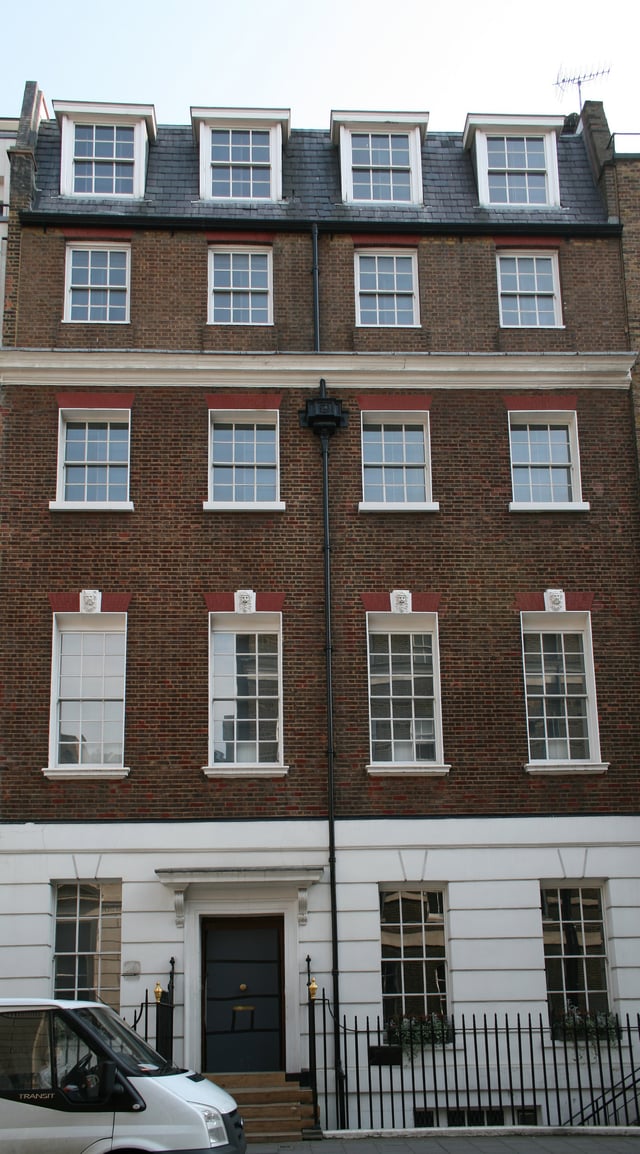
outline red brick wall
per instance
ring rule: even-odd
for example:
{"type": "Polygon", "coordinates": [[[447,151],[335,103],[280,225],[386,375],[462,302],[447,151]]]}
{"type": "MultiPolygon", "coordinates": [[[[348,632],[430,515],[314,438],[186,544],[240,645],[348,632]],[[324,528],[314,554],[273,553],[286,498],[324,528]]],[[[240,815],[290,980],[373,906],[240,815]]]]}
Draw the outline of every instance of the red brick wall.
{"type": "MultiPolygon", "coordinates": [[[[321,347],[328,351],[551,351],[624,349],[628,347],[619,239],[560,239],[553,247],[558,249],[564,326],[556,330],[500,329],[496,274],[496,248],[493,238],[423,236],[418,245],[421,326],[417,329],[355,328],[354,239],[351,235],[328,234],[320,236],[319,263],[321,347]]],[[[131,312],[129,325],[63,323],[65,238],[60,229],[27,227],[22,234],[20,285],[17,300],[15,345],[28,347],[157,349],[203,351],[312,351],[313,345],[312,253],[309,233],[275,234],[273,243],[274,326],[215,326],[207,324],[207,239],[205,233],[163,230],[134,230],[131,243],[131,312]]],[[[7,343],[13,343],[13,322],[7,329],[7,343]]],[[[525,237],[517,247],[527,248],[525,237]]]]}
{"type": "MultiPolygon", "coordinates": [[[[325,813],[326,759],[321,462],[318,439],[297,420],[307,395],[284,389],[281,410],[282,513],[203,513],[207,492],[207,403],[205,389],[137,388],[132,409],[132,514],[54,513],[47,506],[55,494],[57,429],[55,389],[22,387],[6,390],[2,467],[4,540],[0,592],[4,615],[1,680],[3,756],[0,803],[4,820],[298,817],[325,813]],[[126,759],[132,774],[122,782],[50,782],[40,772],[47,763],[52,619],[47,593],[82,589],[131,594],[128,624],[126,759]],[[284,591],[284,747],[290,775],[282,780],[205,780],[208,746],[208,624],[204,592],[237,590],[284,591]]],[[[637,610],[640,515],[630,397],[621,391],[576,391],[584,497],[592,503],[589,514],[511,514],[507,414],[500,391],[432,391],[433,496],[441,503],[439,513],[360,513],[360,434],[356,393],[343,396],[351,422],[330,441],[337,815],[637,812],[640,805],[637,729],[640,632],[637,610]],[[367,778],[368,728],[365,621],[361,595],[395,588],[440,594],[440,635],[445,759],[453,766],[447,778],[367,778]],[[527,756],[517,595],[550,587],[594,594],[593,633],[603,759],[612,763],[606,776],[529,777],[522,768],[527,756]]]]}

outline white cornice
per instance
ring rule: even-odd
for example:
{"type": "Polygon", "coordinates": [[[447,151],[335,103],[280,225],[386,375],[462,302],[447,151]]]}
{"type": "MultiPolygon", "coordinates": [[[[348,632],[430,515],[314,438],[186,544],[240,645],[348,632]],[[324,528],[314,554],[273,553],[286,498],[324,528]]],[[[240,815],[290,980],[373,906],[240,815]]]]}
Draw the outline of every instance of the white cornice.
{"type": "Polygon", "coordinates": [[[319,379],[325,377],[329,388],[406,389],[518,389],[597,388],[628,389],[638,353],[629,352],[579,353],[511,353],[355,354],[333,353],[288,354],[210,354],[159,352],[94,352],[63,350],[24,350],[5,348],[0,349],[0,382],[4,385],[109,388],[141,387],[266,388],[296,388],[317,390],[319,379]]]}
{"type": "Polygon", "coordinates": [[[289,109],[217,108],[191,107],[191,118],[195,139],[199,139],[202,124],[228,128],[269,127],[277,124],[281,127],[283,142],[287,141],[290,129],[291,114],[289,109]]]}
{"type": "Polygon", "coordinates": [[[466,149],[472,146],[476,131],[499,133],[533,132],[553,132],[557,134],[561,132],[565,119],[564,115],[515,115],[493,114],[475,114],[469,113],[466,119],[463,135],[463,147],[466,149]]]}
{"type": "Polygon", "coordinates": [[[425,138],[427,132],[429,113],[424,111],[416,112],[382,112],[360,111],[340,111],[331,111],[330,126],[330,133],[333,143],[339,143],[340,128],[344,127],[357,131],[369,130],[374,131],[384,129],[402,128],[407,129],[419,127],[421,140],[425,138]]]}
{"type": "Polygon", "coordinates": [[[145,120],[147,131],[150,140],[155,140],[157,135],[157,125],[154,105],[125,104],[121,103],[77,102],[60,101],[54,100],[52,105],[56,118],[59,122],[66,116],[75,122],[122,123],[131,123],[136,121],[145,120]]]}

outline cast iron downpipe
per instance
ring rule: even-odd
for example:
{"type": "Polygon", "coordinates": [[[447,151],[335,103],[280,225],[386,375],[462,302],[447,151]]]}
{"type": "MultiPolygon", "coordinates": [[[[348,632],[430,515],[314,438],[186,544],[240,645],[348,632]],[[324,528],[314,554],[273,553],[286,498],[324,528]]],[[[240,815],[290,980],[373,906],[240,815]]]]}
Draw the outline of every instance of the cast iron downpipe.
{"type": "Polygon", "coordinates": [[[333,706],[331,592],[331,549],[329,515],[329,441],[338,428],[346,427],[348,415],[342,408],[342,400],[326,397],[326,380],[320,379],[320,396],[308,399],[304,413],[300,414],[301,426],[310,428],[320,437],[322,466],[323,534],[324,566],[326,697],[327,769],[327,796],[332,954],[332,989],[337,1118],[339,1129],[344,1129],[346,1124],[344,1096],[344,1073],[340,1057],[341,1049],[336,867],[335,828],[335,762],[333,706]]]}

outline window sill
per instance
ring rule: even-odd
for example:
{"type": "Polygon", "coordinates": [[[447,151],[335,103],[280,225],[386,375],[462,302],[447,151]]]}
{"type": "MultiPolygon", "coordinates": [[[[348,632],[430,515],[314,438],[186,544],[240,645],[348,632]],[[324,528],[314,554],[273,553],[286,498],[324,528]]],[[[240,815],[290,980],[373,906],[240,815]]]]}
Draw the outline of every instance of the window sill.
{"type": "Polygon", "coordinates": [[[540,324],[532,324],[528,325],[524,324],[519,324],[509,325],[501,322],[500,327],[501,330],[517,331],[524,330],[530,331],[534,330],[553,331],[560,331],[565,329],[564,325],[560,323],[544,325],[540,324]]]}
{"type": "Polygon", "coordinates": [[[451,766],[443,763],[384,763],[375,763],[366,765],[366,771],[369,776],[445,776],[449,774],[451,766]]]}
{"type": "Polygon", "coordinates": [[[201,194],[198,199],[203,205],[215,203],[223,205],[228,204],[237,204],[241,205],[252,204],[276,204],[284,202],[285,197],[251,197],[229,196],[210,196],[206,194],[201,194]]]}
{"type": "Polygon", "coordinates": [[[539,211],[560,210],[564,208],[559,201],[549,202],[543,204],[537,203],[520,202],[520,203],[511,202],[481,201],[480,206],[484,208],[496,211],[508,211],[512,212],[521,211],[539,211]]]}
{"type": "Polygon", "coordinates": [[[212,320],[207,320],[207,327],[216,328],[274,328],[274,320],[264,322],[238,321],[229,321],[225,322],[212,320]]]}
{"type": "Polygon", "coordinates": [[[63,189],[60,194],[61,196],[68,197],[74,200],[90,200],[88,201],[105,200],[111,202],[121,200],[128,202],[134,200],[143,201],[146,195],[145,191],[129,193],[121,192],[116,193],[90,192],[77,192],[71,189],[63,189]]]}
{"type": "Polygon", "coordinates": [[[356,329],[364,329],[376,331],[381,329],[386,330],[390,329],[413,330],[420,330],[422,326],[420,322],[414,322],[410,324],[366,324],[362,322],[356,322],[356,329]]]}
{"type": "Polygon", "coordinates": [[[49,508],[51,511],[68,512],[134,512],[134,502],[77,502],[49,501],[49,508]]]}
{"type": "Polygon", "coordinates": [[[42,771],[44,776],[49,779],[62,780],[118,780],[127,777],[131,769],[127,767],[104,765],[99,766],[95,765],[91,766],[57,766],[45,767],[42,771]]]}
{"type": "Polygon", "coordinates": [[[79,320],[66,317],[62,317],[62,324],[79,325],[97,325],[101,326],[108,325],[113,325],[121,327],[129,325],[131,320],[127,319],[123,321],[109,320],[102,321],[89,319],[83,319],[79,320]]]}
{"type": "Polygon", "coordinates": [[[438,512],[440,508],[439,502],[382,502],[360,501],[358,505],[358,511],[363,512],[404,512],[408,513],[417,512],[438,512]]]}
{"type": "Polygon", "coordinates": [[[287,508],[285,502],[278,501],[274,502],[216,502],[206,501],[202,503],[204,512],[226,511],[241,512],[276,512],[283,511],[287,508]]]}
{"type": "Polygon", "coordinates": [[[366,198],[345,197],[342,204],[349,205],[353,205],[359,207],[371,207],[375,208],[379,206],[390,207],[405,208],[420,207],[424,205],[424,198],[413,197],[409,199],[397,200],[389,199],[389,200],[366,198]]]}
{"type": "Polygon", "coordinates": [[[531,775],[560,774],[605,774],[609,767],[609,763],[582,761],[553,761],[543,762],[537,761],[525,763],[524,770],[531,775]]]}
{"type": "Polygon", "coordinates": [[[569,502],[513,502],[509,503],[509,512],[585,512],[590,511],[590,503],[581,501],[569,502]]]}
{"type": "Polygon", "coordinates": [[[246,777],[259,778],[274,778],[287,776],[289,768],[287,765],[273,764],[268,765],[247,763],[243,764],[224,765],[218,764],[203,767],[203,774],[208,778],[246,777]]]}

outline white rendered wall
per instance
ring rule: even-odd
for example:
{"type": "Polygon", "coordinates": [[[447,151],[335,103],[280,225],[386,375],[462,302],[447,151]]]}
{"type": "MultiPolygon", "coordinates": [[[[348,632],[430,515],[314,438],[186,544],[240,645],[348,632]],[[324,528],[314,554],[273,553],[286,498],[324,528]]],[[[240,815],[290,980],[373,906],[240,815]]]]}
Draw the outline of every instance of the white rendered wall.
{"type": "MultiPolygon", "coordinates": [[[[170,956],[176,958],[176,1059],[200,1065],[200,918],[217,915],[279,913],[285,925],[285,993],[287,1012],[287,1068],[293,1071],[305,1063],[306,956],[319,986],[331,994],[330,892],[327,864],[327,830],[325,822],[16,825],[0,827],[0,995],[46,996],[52,993],[53,917],[51,880],[121,878],[123,883],[122,964],[139,963],[140,975],[122,978],[122,1011],[128,1020],[158,979],[166,986],[170,956]],[[206,873],[186,891],[183,924],[178,924],[172,889],[159,881],[156,870],[235,870],[233,881],[207,880],[206,873]],[[325,871],[308,889],[308,903],[300,902],[296,885],[264,882],[260,872],[276,868],[325,871]]],[[[623,1014],[640,1012],[640,818],[599,817],[591,818],[349,820],[337,823],[337,883],[341,1012],[376,1017],[381,1007],[379,886],[406,884],[442,888],[445,895],[449,1011],[458,1015],[547,1013],[539,894],[540,882],[601,884],[604,890],[612,1008],[623,1014]]]]}

